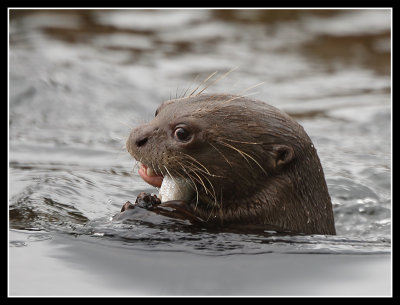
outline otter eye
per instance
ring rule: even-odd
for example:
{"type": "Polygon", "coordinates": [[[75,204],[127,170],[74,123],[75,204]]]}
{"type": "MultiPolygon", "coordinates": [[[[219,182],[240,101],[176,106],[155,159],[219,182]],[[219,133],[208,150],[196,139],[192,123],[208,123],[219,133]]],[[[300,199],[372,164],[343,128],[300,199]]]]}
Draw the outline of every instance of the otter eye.
{"type": "Polygon", "coordinates": [[[178,140],[184,142],[186,142],[190,140],[191,136],[190,132],[186,129],[182,127],[179,127],[175,129],[174,133],[174,137],[178,140]]]}
{"type": "Polygon", "coordinates": [[[158,115],[159,109],[157,109],[155,113],[155,117],[158,115]]]}

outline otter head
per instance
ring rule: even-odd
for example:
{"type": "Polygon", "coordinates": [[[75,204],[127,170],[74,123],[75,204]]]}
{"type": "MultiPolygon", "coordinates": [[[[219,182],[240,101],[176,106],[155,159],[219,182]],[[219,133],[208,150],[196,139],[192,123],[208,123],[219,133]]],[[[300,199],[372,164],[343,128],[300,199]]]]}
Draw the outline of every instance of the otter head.
{"type": "Polygon", "coordinates": [[[266,225],[297,232],[334,234],[333,220],[331,204],[320,162],[312,143],[302,127],[287,115],[277,109],[262,102],[232,95],[201,95],[163,102],[159,107],[153,120],[134,129],[127,140],[127,148],[130,154],[142,164],[138,172],[146,182],[163,189],[163,181],[173,181],[180,190],[167,200],[184,200],[193,205],[199,216],[225,223],[248,223],[266,225]],[[319,230],[321,221],[327,221],[329,229],[319,230]]]}

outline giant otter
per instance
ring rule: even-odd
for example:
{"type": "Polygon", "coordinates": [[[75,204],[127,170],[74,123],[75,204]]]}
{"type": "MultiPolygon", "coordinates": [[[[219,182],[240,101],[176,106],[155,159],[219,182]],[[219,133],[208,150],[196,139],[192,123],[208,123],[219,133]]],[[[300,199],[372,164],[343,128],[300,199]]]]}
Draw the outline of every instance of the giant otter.
{"type": "Polygon", "coordinates": [[[202,94],[166,101],[159,106],[153,120],[136,128],[131,132],[126,144],[128,152],[140,163],[139,174],[145,181],[154,186],[161,187],[160,198],[152,197],[153,202],[152,209],[174,218],[176,212],[192,220],[197,220],[205,224],[217,224],[223,226],[248,226],[297,233],[335,235],[335,229],[332,207],[322,167],[314,145],[302,127],[288,115],[264,102],[239,96],[220,94],[202,94]],[[164,189],[171,186],[176,188],[171,198],[164,189]]]}

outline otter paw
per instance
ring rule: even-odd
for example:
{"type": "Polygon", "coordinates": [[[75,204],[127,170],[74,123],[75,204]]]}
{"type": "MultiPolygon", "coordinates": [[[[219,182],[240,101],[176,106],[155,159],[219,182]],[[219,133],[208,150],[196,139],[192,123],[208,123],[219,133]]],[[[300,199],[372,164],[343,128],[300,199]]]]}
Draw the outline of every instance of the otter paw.
{"type": "Polygon", "coordinates": [[[137,196],[137,197],[134,204],[133,204],[129,201],[128,201],[123,205],[121,209],[121,213],[129,209],[133,209],[136,207],[144,208],[149,210],[158,205],[162,202],[161,201],[156,195],[152,195],[148,193],[142,192],[137,196]]]}
{"type": "Polygon", "coordinates": [[[161,200],[155,195],[152,195],[148,193],[142,192],[137,196],[137,198],[135,202],[135,206],[136,206],[150,210],[155,206],[161,204],[161,200]]]}

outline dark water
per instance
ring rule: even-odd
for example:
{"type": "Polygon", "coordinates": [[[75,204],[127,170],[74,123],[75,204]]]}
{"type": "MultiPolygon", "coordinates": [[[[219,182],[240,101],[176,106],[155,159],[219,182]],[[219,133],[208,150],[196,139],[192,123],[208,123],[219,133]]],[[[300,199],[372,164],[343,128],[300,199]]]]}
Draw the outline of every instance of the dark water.
{"type": "Polygon", "coordinates": [[[391,208],[391,12],[387,10],[285,10],[71,10],[35,11],[11,10],[9,28],[9,217],[10,293],[14,295],[57,294],[65,295],[208,294],[307,295],[390,294],[391,208]],[[303,125],[317,147],[333,202],[337,236],[287,236],[268,233],[216,232],[193,227],[159,216],[145,215],[130,223],[114,223],[109,220],[127,200],[133,201],[140,191],[157,192],[141,181],[124,146],[131,128],[153,117],[156,107],[164,100],[179,95],[215,71],[221,74],[237,66],[236,70],[206,91],[239,93],[261,82],[266,83],[246,92],[291,114],[303,125]],[[319,280],[318,264],[331,266],[331,277],[319,280]],[[261,271],[264,262],[274,273],[261,271]],[[310,273],[308,283],[299,274],[310,273]],[[356,275],[360,277],[348,282],[342,280],[356,275]],[[304,269],[292,266],[293,262],[304,265],[304,269]],[[247,286],[237,279],[244,275],[247,286]],[[200,276],[206,270],[207,282],[200,276]],[[217,272],[221,267],[231,272],[217,272]],[[329,283],[330,290],[320,283],[329,283]],[[292,287],[286,281],[293,278],[292,287]]]}

